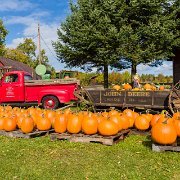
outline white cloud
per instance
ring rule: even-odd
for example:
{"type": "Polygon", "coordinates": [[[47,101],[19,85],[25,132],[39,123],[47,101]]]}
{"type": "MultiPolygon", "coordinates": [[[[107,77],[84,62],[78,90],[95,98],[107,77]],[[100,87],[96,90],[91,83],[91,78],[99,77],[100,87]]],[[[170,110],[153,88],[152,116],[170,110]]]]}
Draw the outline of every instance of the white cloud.
{"type": "Polygon", "coordinates": [[[13,39],[10,45],[9,43],[7,46],[9,48],[16,48],[18,44],[22,43],[24,39],[25,38],[15,38],[17,39],[13,39]]]}
{"type": "MultiPolygon", "coordinates": [[[[42,22],[41,24],[40,22],[41,41],[41,49],[45,49],[46,53],[47,57],[48,56],[50,64],[58,70],[64,67],[59,61],[57,61],[53,46],[52,45],[52,41],[56,41],[57,39],[57,28],[59,28],[59,24],[55,22],[54,23],[52,22],[49,24],[42,22]]],[[[38,48],[38,23],[39,23],[37,18],[34,18],[34,16],[32,13],[31,15],[24,17],[19,16],[13,17],[5,22],[8,24],[12,24],[10,25],[17,24],[21,24],[25,25],[25,27],[22,32],[22,37],[13,39],[11,43],[6,45],[8,46],[6,47],[15,48],[16,48],[18,44],[23,42],[24,38],[32,38],[35,43],[37,46],[38,48]]],[[[43,12],[38,15],[41,16],[47,13],[43,12]]]]}
{"type": "Polygon", "coordinates": [[[18,0],[0,0],[0,11],[9,11],[13,10],[18,11],[25,11],[27,9],[32,8],[36,5],[29,2],[30,1],[18,0]]]}
{"type": "Polygon", "coordinates": [[[164,61],[162,65],[157,67],[151,67],[147,65],[143,65],[143,64],[138,65],[137,70],[138,73],[141,74],[156,74],[154,75],[163,74],[172,75],[173,71],[172,62],[164,61]]]}

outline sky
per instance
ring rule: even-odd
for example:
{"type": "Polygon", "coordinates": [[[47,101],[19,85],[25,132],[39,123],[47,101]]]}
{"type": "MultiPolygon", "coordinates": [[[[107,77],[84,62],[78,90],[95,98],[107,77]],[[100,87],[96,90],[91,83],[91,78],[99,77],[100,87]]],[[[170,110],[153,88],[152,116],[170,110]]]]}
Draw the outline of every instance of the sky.
{"type": "MultiPolygon", "coordinates": [[[[36,45],[38,44],[38,23],[40,24],[41,40],[41,48],[45,49],[47,55],[49,59],[49,63],[58,71],[64,69],[69,69],[65,68],[65,64],[60,63],[57,59],[54,50],[52,46],[52,41],[57,41],[57,29],[60,28],[61,23],[63,22],[70,13],[69,6],[69,0],[0,0],[0,18],[2,19],[5,26],[9,33],[6,38],[6,46],[10,48],[16,48],[18,44],[23,42],[24,38],[32,38],[36,45]]],[[[156,67],[156,68],[143,65],[139,65],[137,68],[138,74],[154,74],[156,75],[161,73],[165,75],[172,75],[172,62],[164,62],[162,66],[156,67]]],[[[75,68],[70,70],[76,70],[75,68]]]]}

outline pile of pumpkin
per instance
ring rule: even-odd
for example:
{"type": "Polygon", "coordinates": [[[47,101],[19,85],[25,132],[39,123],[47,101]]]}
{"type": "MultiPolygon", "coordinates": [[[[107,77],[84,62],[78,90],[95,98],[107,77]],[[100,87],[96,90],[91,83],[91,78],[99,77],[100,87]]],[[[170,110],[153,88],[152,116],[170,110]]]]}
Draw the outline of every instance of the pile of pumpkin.
{"type": "Polygon", "coordinates": [[[119,85],[114,85],[112,88],[118,91],[122,89],[123,90],[132,90],[136,91],[143,90],[152,91],[159,90],[163,90],[166,88],[162,85],[158,87],[160,88],[158,88],[154,85],[149,84],[147,83],[143,86],[140,88],[132,88],[132,86],[128,83],[126,83],[122,85],[122,87],[119,85]]]}
{"type": "Polygon", "coordinates": [[[151,129],[152,140],[157,143],[162,144],[171,144],[176,141],[177,137],[180,137],[180,113],[175,113],[172,118],[166,117],[166,113],[152,115],[148,113],[146,114],[140,114],[129,109],[125,109],[122,113],[116,110],[112,110],[108,112],[94,113],[86,111],[81,111],[77,113],[73,112],[69,109],[62,111],[44,110],[39,108],[35,108],[31,107],[27,109],[16,108],[18,107],[13,108],[10,106],[0,106],[0,130],[11,131],[19,129],[24,133],[29,133],[37,129],[41,131],[48,130],[54,128],[55,132],[60,133],[68,132],[73,134],[82,132],[86,134],[90,135],[98,133],[104,136],[116,135],[120,131],[125,129],[134,128],[141,130],[147,130],[151,129]]]}

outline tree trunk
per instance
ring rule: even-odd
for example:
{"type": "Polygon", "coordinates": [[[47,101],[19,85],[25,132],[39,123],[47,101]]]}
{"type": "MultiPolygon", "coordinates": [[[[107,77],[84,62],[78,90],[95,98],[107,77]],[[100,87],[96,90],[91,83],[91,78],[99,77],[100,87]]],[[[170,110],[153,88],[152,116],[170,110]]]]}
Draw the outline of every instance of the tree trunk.
{"type": "Polygon", "coordinates": [[[132,61],[131,74],[131,84],[133,81],[133,77],[137,72],[137,67],[136,63],[133,63],[132,61]]]}
{"type": "Polygon", "coordinates": [[[108,64],[104,64],[104,88],[108,88],[108,64]]]}
{"type": "Polygon", "coordinates": [[[175,57],[173,59],[173,82],[174,86],[178,81],[179,83],[180,77],[180,70],[179,72],[180,68],[180,49],[177,48],[175,52],[175,57]]]}

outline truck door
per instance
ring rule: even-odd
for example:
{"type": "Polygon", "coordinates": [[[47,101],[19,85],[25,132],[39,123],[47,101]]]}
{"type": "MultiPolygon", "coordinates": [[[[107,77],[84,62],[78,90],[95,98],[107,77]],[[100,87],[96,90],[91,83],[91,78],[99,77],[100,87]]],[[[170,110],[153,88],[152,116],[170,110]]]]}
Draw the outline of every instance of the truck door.
{"type": "Polygon", "coordinates": [[[20,81],[20,78],[18,74],[8,74],[10,75],[6,75],[2,80],[2,85],[1,83],[2,88],[1,95],[2,93],[1,99],[2,97],[1,101],[4,102],[18,102],[26,100],[24,98],[25,95],[24,90],[24,82],[23,84],[21,79],[20,81]]]}

